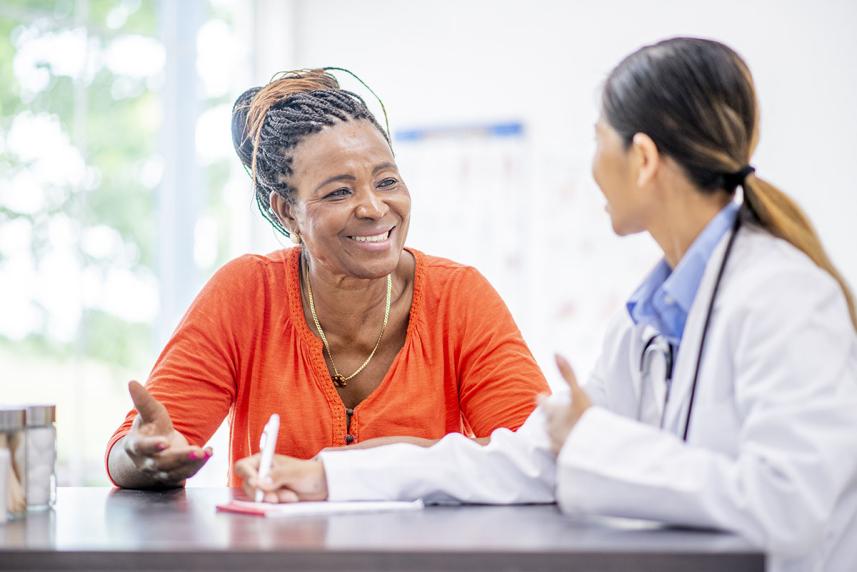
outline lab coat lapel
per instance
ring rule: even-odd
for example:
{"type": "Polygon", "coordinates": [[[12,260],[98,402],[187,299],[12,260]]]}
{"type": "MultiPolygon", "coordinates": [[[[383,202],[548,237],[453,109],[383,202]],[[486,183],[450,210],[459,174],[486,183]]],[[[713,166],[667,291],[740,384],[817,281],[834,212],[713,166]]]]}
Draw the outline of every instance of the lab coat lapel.
{"type": "MultiPolygon", "coordinates": [[[[713,252],[707,264],[704,274],[687,319],[673,375],[673,380],[664,420],[664,428],[682,437],[684,426],[703,328],[716,278],[731,232],[727,232],[722,238],[713,252]]],[[[705,382],[705,355],[702,362],[700,370],[700,378],[697,383],[697,394],[695,399],[699,400],[699,385],[705,382]]],[[[712,316],[712,323],[709,327],[709,337],[717,315],[716,310],[712,316]]],[[[727,280],[728,272],[723,279],[727,280]]],[[[740,234],[735,240],[740,240],[740,234]]]]}

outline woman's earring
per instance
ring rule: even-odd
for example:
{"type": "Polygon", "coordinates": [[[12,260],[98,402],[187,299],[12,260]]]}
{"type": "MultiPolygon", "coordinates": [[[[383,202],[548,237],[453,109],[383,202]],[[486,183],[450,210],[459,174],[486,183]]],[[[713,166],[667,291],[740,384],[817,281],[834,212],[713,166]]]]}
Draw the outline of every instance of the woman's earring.
{"type": "Polygon", "coordinates": [[[291,232],[290,237],[292,242],[297,245],[301,244],[301,239],[300,234],[296,232],[291,232]]]}

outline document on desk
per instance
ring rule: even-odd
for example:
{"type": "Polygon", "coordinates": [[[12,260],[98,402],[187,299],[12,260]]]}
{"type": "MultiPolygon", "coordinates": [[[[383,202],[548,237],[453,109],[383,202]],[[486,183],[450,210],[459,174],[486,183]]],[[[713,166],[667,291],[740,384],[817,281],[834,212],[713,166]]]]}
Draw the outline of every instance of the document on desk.
{"type": "Polygon", "coordinates": [[[271,503],[234,500],[216,506],[217,511],[278,518],[283,517],[379,512],[396,511],[412,511],[424,509],[424,501],[366,501],[344,502],[319,502],[271,503]]]}

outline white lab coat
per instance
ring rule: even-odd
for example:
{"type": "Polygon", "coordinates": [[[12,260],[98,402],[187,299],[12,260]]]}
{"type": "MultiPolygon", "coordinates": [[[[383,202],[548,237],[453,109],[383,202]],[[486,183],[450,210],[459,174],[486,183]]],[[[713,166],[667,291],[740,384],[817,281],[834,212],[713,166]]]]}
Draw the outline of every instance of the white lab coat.
{"type": "Polygon", "coordinates": [[[769,570],[857,570],[857,340],[843,296],[835,281],[789,244],[746,224],[736,239],[714,308],[697,388],[688,442],[681,440],[705,314],[728,235],[713,253],[688,318],[677,360],[662,430],[658,428],[664,387],[643,391],[639,370],[640,354],[648,332],[632,323],[623,311],[611,325],[602,353],[586,388],[595,405],[579,420],[556,460],[549,450],[542,412],[538,409],[517,433],[498,429],[484,448],[458,435],[449,435],[429,449],[403,444],[375,449],[322,452],[331,500],[406,499],[492,503],[558,502],[564,512],[642,518],[670,524],[730,530],[747,538],[769,553],[769,570]]]}

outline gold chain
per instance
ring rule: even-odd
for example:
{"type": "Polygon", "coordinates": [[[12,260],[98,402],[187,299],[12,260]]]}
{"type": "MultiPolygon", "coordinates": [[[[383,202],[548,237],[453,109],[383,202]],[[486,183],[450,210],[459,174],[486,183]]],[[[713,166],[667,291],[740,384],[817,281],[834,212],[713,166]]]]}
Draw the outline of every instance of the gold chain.
{"type": "Polygon", "coordinates": [[[384,333],[388,323],[391,305],[392,281],[392,275],[388,274],[386,278],[386,296],[385,313],[382,327],[379,334],[374,347],[369,355],[363,363],[350,376],[343,376],[338,370],[333,357],[328,340],[319,321],[316,311],[306,263],[304,258],[304,279],[306,286],[309,304],[314,323],[320,336],[331,363],[334,373],[332,380],[337,387],[347,387],[347,382],[359,374],[369,363],[374,356],[380,345],[384,333]]]}

